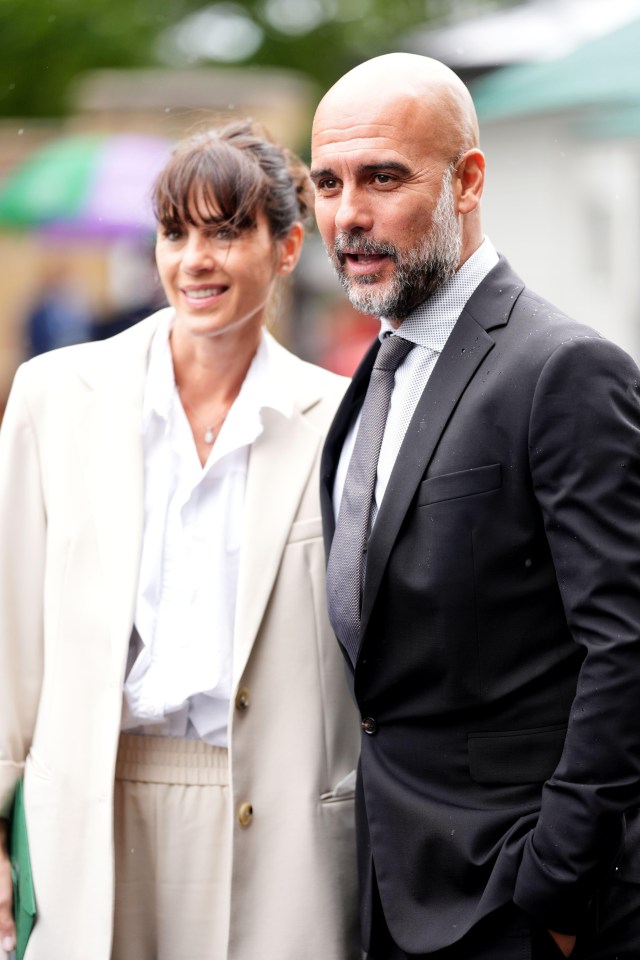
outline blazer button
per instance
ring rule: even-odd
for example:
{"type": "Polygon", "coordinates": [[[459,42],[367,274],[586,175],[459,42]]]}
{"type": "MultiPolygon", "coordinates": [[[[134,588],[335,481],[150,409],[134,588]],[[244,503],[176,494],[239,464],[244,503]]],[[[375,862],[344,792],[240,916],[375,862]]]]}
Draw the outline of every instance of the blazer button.
{"type": "Polygon", "coordinates": [[[249,708],[250,702],[250,694],[247,688],[240,688],[236,696],[235,703],[236,709],[241,712],[245,712],[249,708]]]}
{"type": "Polygon", "coordinates": [[[247,827],[251,824],[253,816],[253,809],[252,804],[248,802],[245,802],[239,805],[237,813],[238,821],[242,827],[247,827]]]}
{"type": "Polygon", "coordinates": [[[370,735],[374,735],[377,731],[378,725],[375,719],[370,717],[364,717],[361,721],[361,728],[366,734],[370,735]]]}

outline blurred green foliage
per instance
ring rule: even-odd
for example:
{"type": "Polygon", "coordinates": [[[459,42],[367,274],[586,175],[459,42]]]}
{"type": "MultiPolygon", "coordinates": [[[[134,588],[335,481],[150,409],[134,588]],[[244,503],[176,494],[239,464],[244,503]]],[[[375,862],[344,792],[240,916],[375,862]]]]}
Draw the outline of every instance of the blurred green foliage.
{"type": "Polygon", "coordinates": [[[69,105],[67,96],[70,81],[79,73],[92,69],[143,66],[154,64],[154,39],[162,29],[189,10],[189,0],[97,0],[0,0],[0,114],[7,116],[46,116],[66,113],[69,105]]]}
{"type": "MultiPolygon", "coordinates": [[[[205,6],[202,0],[0,0],[0,116],[44,117],[65,114],[70,108],[70,82],[79,74],[92,69],[161,66],[158,40],[167,30],[189,14],[205,6]]],[[[298,4],[312,3],[313,9],[324,11],[324,19],[306,31],[292,34],[285,23],[280,30],[271,0],[237,0],[216,6],[247,13],[263,32],[262,45],[244,63],[294,68],[314,78],[325,88],[347,69],[363,59],[393,49],[410,28],[444,16],[452,5],[444,0],[297,0],[298,4]]],[[[170,64],[175,67],[211,62],[187,54],[170,64]]],[[[489,5],[489,0],[463,0],[469,11],[489,5]]]]}

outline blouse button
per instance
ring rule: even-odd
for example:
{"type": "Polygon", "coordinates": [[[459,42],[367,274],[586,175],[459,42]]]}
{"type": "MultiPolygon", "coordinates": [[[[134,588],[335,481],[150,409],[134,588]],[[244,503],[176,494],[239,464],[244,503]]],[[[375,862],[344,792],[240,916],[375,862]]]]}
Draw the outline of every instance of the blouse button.
{"type": "Polygon", "coordinates": [[[241,712],[245,712],[249,708],[250,702],[250,694],[247,688],[240,688],[237,693],[235,701],[236,709],[241,712]]]}
{"type": "Polygon", "coordinates": [[[245,802],[239,805],[237,815],[238,817],[238,821],[242,827],[247,827],[251,824],[253,816],[253,809],[252,804],[248,802],[245,802]]]}

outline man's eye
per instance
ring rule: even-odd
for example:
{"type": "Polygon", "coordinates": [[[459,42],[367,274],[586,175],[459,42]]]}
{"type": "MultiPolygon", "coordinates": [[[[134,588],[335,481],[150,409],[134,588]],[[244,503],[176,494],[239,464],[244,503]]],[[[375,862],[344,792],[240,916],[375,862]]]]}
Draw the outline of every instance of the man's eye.
{"type": "Polygon", "coordinates": [[[391,176],[387,174],[380,173],[376,174],[374,178],[375,182],[381,185],[386,185],[390,184],[393,180],[391,176]]]}
{"type": "Polygon", "coordinates": [[[318,181],[317,186],[318,190],[325,190],[330,191],[336,189],[337,185],[337,180],[332,178],[326,178],[318,181]]]}

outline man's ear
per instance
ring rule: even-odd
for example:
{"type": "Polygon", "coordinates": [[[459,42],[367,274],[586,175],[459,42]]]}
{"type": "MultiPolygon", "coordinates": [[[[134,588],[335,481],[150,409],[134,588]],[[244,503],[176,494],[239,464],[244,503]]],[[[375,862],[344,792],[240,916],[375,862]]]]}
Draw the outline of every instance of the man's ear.
{"type": "Polygon", "coordinates": [[[472,148],[463,155],[456,165],[455,177],[457,205],[458,214],[468,214],[477,208],[483,191],[485,168],[485,161],[484,154],[477,148],[472,148]]]}

